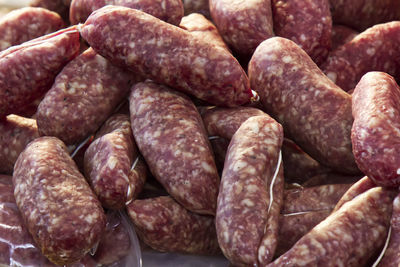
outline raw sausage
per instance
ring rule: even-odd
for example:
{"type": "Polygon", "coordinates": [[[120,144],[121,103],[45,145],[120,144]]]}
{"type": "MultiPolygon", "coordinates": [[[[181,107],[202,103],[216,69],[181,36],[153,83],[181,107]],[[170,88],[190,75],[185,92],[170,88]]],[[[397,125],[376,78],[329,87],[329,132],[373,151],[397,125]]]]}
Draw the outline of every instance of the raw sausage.
{"type": "Polygon", "coordinates": [[[29,231],[36,243],[47,258],[54,263],[62,265],[76,262],[85,256],[99,241],[105,226],[106,219],[101,205],[71,158],[64,143],[55,137],[40,137],[31,142],[20,155],[15,165],[13,177],[14,193],[19,210],[29,231]]]}
{"type": "Polygon", "coordinates": [[[208,139],[200,116],[196,108],[189,98],[182,94],[166,87],[152,82],[137,83],[132,89],[130,97],[131,126],[138,148],[149,166],[150,170],[157,179],[166,189],[176,201],[191,211],[204,214],[215,214],[219,181],[219,178],[208,139]]]}
{"type": "Polygon", "coordinates": [[[132,71],[145,76],[159,83],[184,92],[215,105],[236,106],[249,102],[252,96],[247,76],[235,58],[225,49],[211,45],[204,41],[195,37],[189,32],[164,22],[140,11],[123,7],[107,6],[93,12],[80,30],[82,36],[97,52],[117,65],[123,66],[132,71]],[[127,24],[135,26],[123,27],[127,24]]]}

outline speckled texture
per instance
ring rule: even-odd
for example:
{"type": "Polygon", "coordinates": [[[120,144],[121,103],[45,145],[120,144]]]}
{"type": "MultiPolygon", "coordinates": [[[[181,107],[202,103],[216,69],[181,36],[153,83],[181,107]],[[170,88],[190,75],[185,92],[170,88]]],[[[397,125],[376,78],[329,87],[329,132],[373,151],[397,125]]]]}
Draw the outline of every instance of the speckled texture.
{"type": "Polygon", "coordinates": [[[355,30],[353,30],[353,29],[343,25],[334,24],[332,27],[332,33],[331,37],[332,41],[332,51],[336,50],[338,48],[348,42],[349,42],[360,33],[355,30]]]}
{"type": "Polygon", "coordinates": [[[31,0],[30,5],[30,6],[35,7],[40,7],[48,9],[57,13],[63,18],[66,23],[69,23],[68,19],[69,15],[69,10],[71,2],[71,0],[31,0]]]}
{"type": "Polygon", "coordinates": [[[195,37],[189,32],[169,24],[140,11],[123,7],[108,6],[95,11],[81,27],[81,35],[97,52],[118,65],[123,66],[132,71],[146,76],[154,81],[195,96],[214,105],[235,106],[249,102],[252,96],[247,76],[237,61],[227,50],[211,45],[204,41],[195,37]]]}
{"type": "Polygon", "coordinates": [[[335,266],[344,266],[348,267],[357,266],[364,266],[372,255],[377,252],[385,242],[389,225],[392,208],[393,192],[379,187],[371,189],[351,201],[346,203],[337,211],[333,213],[304,236],[288,251],[268,266],[335,266]]]}
{"type": "Polygon", "coordinates": [[[199,113],[189,98],[164,86],[149,82],[136,84],[132,89],[130,96],[131,125],[136,142],[152,173],[175,200],[188,209],[195,212],[205,214],[215,214],[219,181],[218,175],[210,145],[199,113]]]}
{"type": "Polygon", "coordinates": [[[184,9],[184,13],[186,16],[192,13],[199,13],[205,16],[206,18],[211,19],[211,17],[209,7],[209,0],[183,0],[184,9]]]}
{"type": "Polygon", "coordinates": [[[0,173],[7,174],[12,174],[15,163],[19,155],[24,149],[26,145],[34,139],[39,137],[38,128],[37,130],[36,120],[22,117],[15,115],[8,115],[5,119],[0,121],[0,173]]]}
{"type": "Polygon", "coordinates": [[[137,75],[125,71],[120,68],[113,65],[104,58],[96,53],[93,49],[89,48],[66,66],[57,77],[52,87],[47,93],[38,108],[37,117],[38,128],[41,135],[53,136],[57,137],[63,141],[68,145],[72,145],[80,142],[90,135],[94,133],[101,125],[112,113],[120,102],[128,95],[130,88],[134,82],[138,80],[137,75]]]}
{"type": "Polygon", "coordinates": [[[140,192],[143,187],[146,177],[140,177],[136,175],[131,175],[131,167],[138,156],[138,150],[134,141],[131,128],[129,115],[117,114],[110,117],[105,123],[96,135],[97,139],[93,141],[85,153],[84,162],[85,174],[94,192],[95,192],[103,206],[108,209],[121,209],[125,207],[125,203],[131,201],[140,192]]]}
{"type": "Polygon", "coordinates": [[[201,39],[209,43],[228,50],[230,51],[228,47],[223,40],[217,29],[213,23],[202,15],[197,13],[193,13],[183,17],[179,25],[179,27],[188,31],[193,35],[200,39],[201,39]]]}
{"type": "Polygon", "coordinates": [[[111,5],[122,6],[135,9],[140,10],[171,24],[175,25],[179,25],[180,21],[184,14],[184,10],[182,0],[71,0],[70,16],[70,20],[72,24],[84,23],[91,13],[96,10],[107,5],[111,5]]]}
{"type": "Polygon", "coordinates": [[[330,0],[330,7],[334,23],[348,26],[357,30],[362,31],[376,24],[387,22],[400,19],[400,2],[397,0],[330,0]]]}
{"type": "Polygon", "coordinates": [[[271,2],[273,14],[273,26],[275,35],[290,39],[300,46],[318,65],[324,62],[331,48],[331,42],[332,20],[328,0],[304,0],[300,1],[296,0],[272,0],[271,2]]]}
{"type": "Polygon", "coordinates": [[[55,77],[67,63],[75,57],[79,52],[79,33],[73,28],[69,28],[41,37],[34,39],[19,46],[14,46],[0,53],[0,117],[13,113],[17,113],[34,100],[39,97],[51,87],[55,77]]]}
{"type": "Polygon", "coordinates": [[[332,210],[343,195],[351,186],[351,184],[331,184],[325,185],[304,188],[285,190],[284,197],[284,204],[281,213],[286,214],[301,212],[324,210],[332,210]]]}
{"type": "Polygon", "coordinates": [[[130,217],[141,240],[153,249],[164,252],[176,252],[198,254],[219,254],[220,250],[218,245],[213,217],[198,215],[187,210],[177,203],[170,197],[165,196],[161,197],[140,200],[136,200],[127,206],[127,210],[130,217]]]}
{"type": "Polygon", "coordinates": [[[13,177],[14,193],[16,202],[29,231],[45,256],[54,263],[62,265],[75,262],[84,257],[99,241],[105,227],[106,219],[101,205],[71,158],[64,143],[55,137],[41,137],[31,142],[20,155],[15,165],[13,177]]]}
{"type": "Polygon", "coordinates": [[[113,263],[117,262],[125,257],[132,252],[131,243],[128,229],[126,227],[123,223],[119,214],[114,212],[107,212],[107,222],[106,229],[102,237],[95,253],[94,258],[96,260],[97,266],[109,265],[113,263]]]}
{"type": "MultiPolygon", "coordinates": [[[[276,243],[274,239],[263,240],[265,235],[271,236],[269,221],[269,216],[274,216],[277,221],[279,213],[274,215],[268,212],[270,204],[282,197],[283,191],[283,182],[278,195],[270,195],[271,186],[275,187],[272,180],[277,167],[279,153],[283,138],[283,129],[279,124],[267,115],[250,118],[243,123],[233,136],[230,143],[225,161],[218,198],[218,202],[216,218],[216,226],[219,244],[225,256],[235,265],[257,265],[260,258],[263,263],[273,256],[276,243]]],[[[279,185],[283,176],[281,172],[275,182],[279,185]]]]}
{"type": "Polygon", "coordinates": [[[393,208],[391,220],[391,234],[388,246],[385,252],[384,256],[379,263],[378,267],[395,267],[400,265],[400,195],[397,195],[393,202],[393,208]]]}
{"type": "Polygon", "coordinates": [[[271,5],[271,0],[249,0],[245,1],[239,0],[210,0],[209,2],[210,12],[213,20],[222,36],[228,45],[232,47],[233,50],[242,55],[251,55],[259,44],[266,39],[274,36],[271,5]]]}
{"type": "Polygon", "coordinates": [[[400,21],[393,22],[377,25],[364,31],[356,36],[349,42],[343,45],[338,49],[330,54],[328,58],[321,68],[329,78],[345,91],[349,91],[355,88],[355,87],[363,75],[370,71],[380,71],[385,72],[396,77],[400,76],[400,64],[398,59],[400,56],[400,21]]]}
{"type": "Polygon", "coordinates": [[[363,76],[355,89],[353,94],[352,105],[354,121],[351,138],[353,146],[353,151],[357,164],[362,172],[374,181],[377,185],[398,187],[400,184],[400,157],[399,153],[400,147],[400,111],[399,107],[400,97],[400,88],[392,76],[382,72],[370,72],[363,76]]]}
{"type": "Polygon", "coordinates": [[[319,211],[312,211],[296,213],[286,214],[281,215],[279,219],[279,226],[280,224],[278,243],[275,256],[279,256],[283,254],[287,251],[302,237],[323,220],[328,217],[332,210],[321,210],[319,211]]]}
{"type": "Polygon", "coordinates": [[[292,41],[279,37],[273,37],[263,42],[256,50],[249,64],[249,75],[252,87],[259,95],[266,112],[272,116],[284,126],[286,136],[294,141],[309,155],[323,164],[339,172],[352,174],[359,172],[352,153],[350,134],[353,121],[351,110],[351,96],[342,90],[329,80],[305,52],[292,41]]]}
{"type": "Polygon", "coordinates": [[[234,134],[245,121],[249,118],[255,116],[261,116],[266,115],[264,112],[258,109],[250,107],[224,108],[215,107],[207,110],[202,115],[203,120],[204,124],[209,136],[218,136],[230,140],[234,134]]]}
{"type": "Polygon", "coordinates": [[[316,175],[325,173],[329,171],[329,168],[320,164],[320,163],[311,157],[306,153],[296,144],[291,139],[285,138],[283,142],[282,149],[282,156],[284,164],[285,182],[291,182],[302,183],[312,177],[316,175]]]}
{"type": "Polygon", "coordinates": [[[21,44],[32,39],[45,35],[63,28],[64,23],[60,16],[56,13],[42,8],[26,7],[12,11],[0,19],[0,51],[12,46],[21,44]]]}
{"type": "Polygon", "coordinates": [[[343,195],[337,203],[333,211],[335,211],[341,208],[345,203],[350,201],[359,195],[367,191],[372,188],[376,187],[376,186],[372,180],[367,177],[364,177],[358,181],[351,186],[343,195]]]}

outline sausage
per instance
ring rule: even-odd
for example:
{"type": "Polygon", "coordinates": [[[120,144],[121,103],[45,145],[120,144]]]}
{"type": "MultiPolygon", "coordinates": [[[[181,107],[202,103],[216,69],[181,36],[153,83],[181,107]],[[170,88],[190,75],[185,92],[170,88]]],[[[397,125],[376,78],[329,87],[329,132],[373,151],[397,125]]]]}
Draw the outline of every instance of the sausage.
{"type": "Polygon", "coordinates": [[[319,69],[306,53],[292,41],[279,37],[273,37],[263,42],[256,50],[249,64],[249,75],[252,88],[260,95],[260,100],[267,112],[283,125],[288,137],[294,141],[308,154],[314,159],[340,173],[355,174],[359,172],[352,153],[350,134],[353,121],[351,113],[351,96],[332,83],[319,69]]]}
{"type": "Polygon", "coordinates": [[[110,116],[117,106],[128,94],[133,82],[140,80],[137,76],[113,65],[104,58],[96,53],[93,49],[89,48],[75,59],[68,64],[57,77],[52,87],[47,93],[38,108],[37,115],[37,122],[40,135],[54,136],[59,138],[68,145],[72,145],[78,143],[96,131],[106,119],[110,116]]]}
{"type": "Polygon", "coordinates": [[[396,21],[374,26],[360,33],[349,42],[343,45],[338,49],[330,54],[325,63],[321,65],[321,68],[326,75],[341,88],[346,91],[353,90],[363,75],[370,71],[380,71],[385,72],[395,77],[400,76],[400,63],[395,59],[399,56],[400,46],[400,21],[396,21]]]}
{"type": "Polygon", "coordinates": [[[177,252],[197,254],[219,254],[220,250],[217,241],[213,217],[200,215],[188,211],[168,196],[133,201],[127,207],[127,211],[135,227],[135,229],[141,240],[153,249],[164,252],[177,252]]]}
{"type": "Polygon", "coordinates": [[[208,19],[212,19],[211,18],[209,7],[209,0],[183,0],[184,12],[185,16],[187,16],[191,14],[192,13],[199,13],[203,15],[208,19]]]}
{"type": "Polygon", "coordinates": [[[276,243],[270,234],[277,234],[277,229],[269,229],[269,216],[274,216],[277,221],[279,217],[280,206],[273,209],[278,210],[278,214],[270,214],[269,208],[276,200],[281,203],[283,192],[283,174],[282,169],[276,177],[276,170],[279,166],[279,152],[283,137],[283,128],[274,120],[265,114],[261,116],[252,117],[245,121],[235,133],[232,138],[227,153],[218,198],[216,218],[216,227],[219,244],[224,254],[233,265],[251,265],[264,264],[271,260],[274,254],[276,243]],[[278,191],[277,195],[270,195],[270,189],[276,187],[278,191]],[[269,239],[264,239],[266,234],[269,239]]]}
{"type": "Polygon", "coordinates": [[[400,99],[400,88],[392,76],[382,72],[370,72],[365,74],[357,85],[354,91],[352,101],[352,106],[354,121],[351,134],[351,138],[353,147],[353,151],[357,164],[362,172],[375,182],[377,185],[398,187],[400,184],[400,157],[398,154],[400,147],[400,136],[397,134],[400,129],[400,110],[398,106],[400,99]]]}
{"type": "Polygon", "coordinates": [[[279,222],[280,227],[279,232],[278,244],[276,249],[275,256],[279,256],[283,254],[287,251],[302,237],[323,220],[328,217],[332,210],[327,210],[311,211],[297,213],[285,214],[280,215],[279,222]]]}
{"type": "Polygon", "coordinates": [[[129,232],[126,225],[121,217],[122,215],[114,212],[110,212],[106,214],[107,220],[106,229],[100,241],[94,256],[94,258],[98,266],[108,265],[117,262],[125,257],[130,253],[132,245],[130,239],[129,232]]]}
{"type": "Polygon", "coordinates": [[[63,67],[79,53],[79,32],[74,28],[69,28],[35,39],[18,46],[14,46],[4,51],[0,52],[0,118],[12,113],[17,113],[22,110],[24,106],[30,103],[44,94],[51,86],[54,81],[55,76],[60,72],[63,67]]]}
{"type": "Polygon", "coordinates": [[[331,184],[325,185],[304,188],[285,190],[284,195],[284,204],[281,213],[286,214],[294,213],[299,212],[303,212],[325,210],[332,210],[341,198],[351,186],[351,184],[331,184]]]}
{"type": "Polygon", "coordinates": [[[378,267],[384,267],[399,266],[400,262],[399,254],[400,240],[400,231],[399,227],[400,225],[399,221],[400,207],[400,195],[397,195],[393,202],[393,208],[391,220],[390,225],[391,223],[391,233],[389,243],[383,257],[379,263],[378,267]]]}
{"type": "Polygon", "coordinates": [[[151,172],[175,200],[191,211],[204,214],[215,214],[219,181],[219,178],[208,139],[200,116],[196,108],[189,98],[164,86],[149,82],[137,83],[131,90],[130,99],[131,125],[136,142],[141,153],[149,166],[151,172]]]}
{"type": "Polygon", "coordinates": [[[171,24],[175,25],[179,25],[180,21],[184,14],[183,4],[181,0],[122,0],[72,0],[70,10],[70,20],[72,24],[84,23],[89,16],[92,12],[103,7],[107,5],[111,5],[122,6],[126,7],[140,10],[171,24]]]}
{"type": "Polygon", "coordinates": [[[289,0],[272,0],[273,22],[274,33],[278,36],[292,40],[297,44],[311,57],[314,62],[319,65],[324,62],[331,48],[331,42],[332,20],[329,8],[329,0],[309,0],[305,1],[289,0]]]}
{"type": "Polygon", "coordinates": [[[330,169],[322,165],[311,157],[306,153],[296,144],[291,139],[285,138],[283,142],[282,149],[282,156],[284,164],[285,182],[291,182],[302,183],[312,177],[316,175],[326,173],[330,169]]]}
{"type": "Polygon", "coordinates": [[[335,24],[333,25],[332,26],[332,37],[331,35],[332,43],[332,51],[336,50],[337,49],[344,44],[349,42],[357,36],[360,33],[346,26],[342,25],[335,24]]]}
{"type": "Polygon", "coordinates": [[[249,118],[255,116],[262,116],[266,115],[264,112],[258,109],[250,107],[223,108],[222,108],[217,107],[209,109],[202,114],[203,121],[209,136],[218,136],[230,140],[234,134],[239,128],[243,122],[244,122],[249,118]]]}
{"type": "Polygon", "coordinates": [[[93,12],[84,25],[81,25],[80,30],[82,36],[97,52],[115,64],[123,66],[136,73],[144,75],[156,82],[184,92],[215,105],[236,106],[249,102],[252,96],[247,76],[237,61],[227,50],[211,45],[206,42],[195,37],[189,32],[164,22],[140,11],[123,7],[107,6],[93,12]],[[136,27],[122,27],[128,23],[136,27]]]}
{"type": "Polygon", "coordinates": [[[15,163],[19,155],[24,149],[28,143],[35,139],[39,137],[38,128],[37,130],[36,120],[22,117],[15,115],[8,115],[5,120],[0,120],[0,173],[7,174],[12,174],[15,163]]]}
{"type": "Polygon", "coordinates": [[[0,19],[0,51],[4,50],[12,46],[21,44],[25,42],[61,29],[64,25],[64,23],[60,16],[56,13],[42,8],[26,7],[12,11],[0,19]]]}
{"type": "Polygon", "coordinates": [[[309,187],[322,185],[331,184],[351,184],[355,183],[360,180],[363,176],[357,175],[346,175],[340,174],[333,172],[325,172],[327,173],[322,173],[314,176],[310,178],[300,185],[304,187],[309,187]]]}
{"type": "Polygon", "coordinates": [[[210,13],[214,22],[225,41],[233,50],[242,55],[251,55],[259,44],[263,41],[273,36],[273,26],[271,4],[271,0],[253,0],[249,1],[233,0],[210,0],[209,3],[210,13]]]}
{"type": "Polygon", "coordinates": [[[69,10],[71,2],[71,0],[31,0],[29,4],[30,6],[35,7],[41,7],[47,9],[48,9],[57,13],[63,18],[66,23],[68,23],[69,10]]]}
{"type": "Polygon", "coordinates": [[[101,205],[71,158],[64,143],[55,137],[40,137],[31,142],[20,155],[15,165],[13,177],[14,193],[17,204],[26,225],[30,233],[43,254],[51,261],[56,264],[62,265],[76,262],[85,256],[99,241],[105,226],[106,219],[101,205]]]}
{"type": "Polygon", "coordinates": [[[131,167],[138,156],[138,152],[132,133],[129,115],[117,114],[110,117],[105,123],[96,135],[97,139],[93,141],[85,152],[84,163],[85,175],[103,206],[108,209],[121,209],[125,207],[125,203],[130,201],[137,196],[144,184],[146,176],[142,177],[135,175],[131,175],[131,167]]]}
{"type": "Polygon", "coordinates": [[[376,187],[376,185],[371,179],[366,176],[365,176],[357,182],[352,185],[348,190],[341,198],[337,203],[333,211],[335,211],[341,208],[345,203],[350,201],[359,195],[371,189],[372,188],[376,187]]]}
{"type": "Polygon", "coordinates": [[[374,25],[400,19],[400,2],[396,0],[330,0],[330,5],[333,21],[336,24],[342,24],[360,31],[362,31],[374,25]]]}
{"type": "Polygon", "coordinates": [[[380,187],[376,187],[369,190],[343,205],[340,209],[334,212],[323,221],[316,226],[307,234],[300,239],[290,250],[268,265],[269,267],[280,266],[363,266],[376,251],[381,248],[385,241],[391,215],[394,192],[380,187]]]}
{"type": "Polygon", "coordinates": [[[184,17],[183,17],[179,25],[179,27],[188,31],[198,38],[202,39],[207,42],[230,51],[228,47],[223,40],[217,29],[214,24],[201,14],[193,13],[184,17]]]}

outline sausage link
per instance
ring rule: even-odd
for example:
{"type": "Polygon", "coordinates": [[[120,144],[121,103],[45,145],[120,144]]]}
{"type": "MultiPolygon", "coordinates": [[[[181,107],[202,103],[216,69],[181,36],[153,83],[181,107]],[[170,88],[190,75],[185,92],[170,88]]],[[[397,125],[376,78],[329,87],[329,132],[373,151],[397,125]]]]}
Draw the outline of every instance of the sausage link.
{"type": "Polygon", "coordinates": [[[24,149],[28,143],[35,139],[39,137],[38,128],[37,130],[36,120],[22,117],[15,115],[8,115],[5,120],[0,121],[0,173],[8,174],[12,174],[14,167],[14,165],[19,155],[24,149]]]}
{"type": "Polygon", "coordinates": [[[249,64],[249,74],[252,88],[257,91],[260,96],[260,100],[267,112],[277,119],[283,126],[289,138],[296,142],[306,153],[323,164],[339,172],[353,174],[359,172],[352,153],[350,134],[353,121],[351,113],[351,96],[332,83],[320,70],[303,50],[290,40],[279,37],[273,37],[263,42],[256,50],[249,64]]]}
{"type": "Polygon", "coordinates": [[[146,76],[154,81],[195,96],[214,105],[235,106],[249,102],[252,96],[247,76],[235,58],[226,50],[209,44],[203,40],[197,38],[189,32],[164,22],[140,11],[123,7],[107,6],[93,12],[84,25],[81,25],[81,35],[97,52],[117,65],[123,66],[132,71],[146,76]],[[124,27],[128,24],[135,27],[124,27]]]}
{"type": "Polygon", "coordinates": [[[355,159],[361,171],[371,179],[378,185],[396,187],[400,185],[400,156],[398,152],[400,149],[400,138],[399,134],[400,126],[400,109],[398,105],[400,98],[400,88],[392,76],[382,72],[370,72],[364,75],[356,87],[353,94],[352,105],[354,121],[351,137],[355,159]]]}
{"type": "Polygon", "coordinates": [[[151,15],[171,24],[178,26],[184,14],[184,10],[182,0],[113,0],[72,0],[70,10],[70,20],[72,24],[84,23],[89,16],[92,12],[103,7],[107,5],[111,5],[122,6],[126,7],[140,10],[151,15]]]}
{"type": "Polygon", "coordinates": [[[250,0],[246,1],[238,0],[209,0],[209,6],[211,15],[220,33],[228,45],[232,47],[236,52],[242,55],[251,55],[259,44],[264,40],[273,36],[273,26],[271,4],[271,0],[250,0]]]}
{"type": "Polygon", "coordinates": [[[275,256],[279,256],[283,254],[287,251],[302,237],[308,233],[308,232],[322,221],[328,217],[332,210],[320,210],[318,211],[311,211],[296,213],[286,214],[282,214],[279,219],[279,226],[280,224],[279,233],[278,244],[276,250],[275,256]]]}
{"type": "Polygon", "coordinates": [[[218,254],[220,251],[216,236],[214,221],[213,217],[199,215],[186,210],[171,198],[167,196],[134,201],[127,206],[128,213],[135,227],[136,232],[143,241],[153,249],[164,252],[178,252],[198,254],[218,254]]]}
{"type": "Polygon", "coordinates": [[[12,11],[0,19],[0,51],[4,50],[12,46],[21,44],[25,42],[61,29],[64,25],[64,23],[60,16],[56,13],[42,8],[26,7],[12,11]]]}
{"type": "MultiPolygon", "coordinates": [[[[269,216],[273,216],[278,220],[279,213],[275,216],[268,211],[270,205],[277,199],[282,198],[283,190],[283,172],[276,177],[277,182],[272,180],[277,167],[278,157],[283,138],[283,128],[266,114],[262,116],[251,117],[243,123],[233,136],[230,143],[225,161],[218,201],[216,219],[216,226],[219,244],[225,256],[235,265],[256,265],[260,259],[264,263],[272,257],[274,253],[276,242],[270,239],[269,245],[264,244],[264,235],[270,235],[268,222],[269,216]],[[281,191],[273,196],[269,195],[271,187],[275,187],[274,182],[278,184],[281,191]]],[[[273,231],[278,229],[270,229],[273,231]]]]}
{"type": "Polygon", "coordinates": [[[96,131],[106,119],[110,116],[117,106],[128,94],[133,82],[138,80],[137,76],[113,65],[104,58],[96,53],[93,49],[89,48],[75,59],[68,64],[57,77],[51,89],[45,96],[38,108],[37,119],[38,128],[41,135],[53,136],[57,137],[63,141],[68,145],[72,145],[78,143],[96,131]]]}
{"type": "Polygon", "coordinates": [[[305,0],[301,1],[295,0],[272,0],[273,22],[274,30],[276,35],[282,37],[290,39],[300,46],[312,59],[316,64],[320,65],[326,59],[331,48],[331,42],[332,20],[329,8],[329,0],[305,0]]]}
{"type": "Polygon", "coordinates": [[[342,24],[348,26],[357,30],[362,31],[374,25],[400,19],[400,2],[396,0],[330,0],[330,7],[334,24],[342,24]]]}
{"type": "Polygon", "coordinates": [[[131,167],[138,156],[138,152],[132,133],[129,116],[121,114],[117,114],[110,117],[105,123],[97,134],[98,138],[93,142],[85,152],[84,163],[85,173],[88,180],[103,206],[108,209],[120,209],[124,208],[126,203],[132,200],[138,193],[143,186],[145,178],[139,177],[137,172],[131,173],[131,167]]]}
{"type": "Polygon", "coordinates": [[[371,189],[349,202],[343,205],[338,211],[334,212],[299,240],[290,250],[268,265],[269,267],[278,266],[356,266],[364,266],[372,255],[384,244],[389,226],[390,218],[392,210],[392,203],[394,195],[392,191],[380,187],[371,189]]]}
{"type": "Polygon", "coordinates": [[[106,219],[101,205],[71,158],[64,143],[55,137],[40,137],[31,142],[20,155],[15,165],[13,177],[14,193],[19,210],[30,233],[44,255],[52,262],[62,265],[76,262],[85,256],[99,241],[105,226],[106,219]]]}
{"type": "Polygon", "coordinates": [[[14,46],[0,53],[0,117],[13,113],[17,113],[22,110],[27,105],[44,94],[51,86],[55,77],[68,62],[78,55],[79,51],[79,34],[75,28],[69,28],[24,43],[18,46],[14,46]]]}
{"type": "Polygon", "coordinates": [[[69,14],[69,10],[71,2],[71,0],[31,0],[30,2],[30,6],[35,7],[41,7],[55,12],[59,14],[64,20],[67,24],[70,21],[68,20],[69,14]]]}
{"type": "Polygon", "coordinates": [[[179,25],[179,27],[188,31],[193,35],[199,38],[204,40],[209,43],[228,50],[230,51],[228,47],[223,40],[217,29],[214,24],[202,15],[197,13],[193,13],[184,17],[183,17],[179,25]]]}
{"type": "Polygon", "coordinates": [[[376,25],[360,33],[350,41],[331,53],[324,64],[320,65],[323,72],[336,84],[345,91],[350,91],[354,89],[363,75],[370,71],[380,71],[385,72],[397,78],[400,74],[400,64],[397,59],[400,55],[400,20],[388,23],[376,25]]]}
{"type": "Polygon", "coordinates": [[[149,166],[150,170],[157,179],[175,199],[186,208],[194,212],[209,214],[215,214],[218,190],[219,178],[208,139],[200,116],[196,108],[189,98],[164,86],[149,82],[137,84],[133,87],[130,96],[131,125],[134,136],[141,153],[149,166]]]}
{"type": "Polygon", "coordinates": [[[331,184],[327,185],[324,185],[312,187],[286,190],[284,194],[284,204],[281,211],[283,214],[287,214],[299,212],[303,212],[323,210],[332,210],[341,198],[351,186],[351,184],[331,184]]]}

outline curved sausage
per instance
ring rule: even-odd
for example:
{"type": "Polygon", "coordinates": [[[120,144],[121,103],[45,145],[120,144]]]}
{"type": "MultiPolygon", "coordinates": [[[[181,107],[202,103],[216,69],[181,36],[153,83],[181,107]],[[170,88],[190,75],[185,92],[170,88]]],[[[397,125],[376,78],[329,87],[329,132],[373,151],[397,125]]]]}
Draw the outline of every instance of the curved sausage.
{"type": "Polygon", "coordinates": [[[0,173],[8,174],[12,174],[14,167],[14,165],[19,155],[24,149],[28,143],[35,139],[39,137],[36,120],[22,117],[15,115],[8,115],[5,120],[0,120],[0,173]]]}
{"type": "Polygon", "coordinates": [[[145,76],[159,83],[184,92],[215,105],[232,106],[240,105],[250,101],[252,94],[247,76],[237,61],[227,50],[211,45],[204,41],[195,37],[189,32],[164,22],[140,11],[123,7],[107,6],[93,12],[84,25],[80,27],[81,35],[97,52],[117,65],[123,66],[132,71],[145,76]],[[127,24],[134,25],[136,27],[123,27],[127,24]]]}
{"type": "Polygon", "coordinates": [[[239,0],[209,0],[209,7],[212,18],[220,33],[228,45],[232,47],[234,51],[242,55],[251,55],[259,44],[263,41],[273,36],[273,26],[271,4],[271,0],[249,0],[245,1],[239,0]]]}
{"type": "Polygon", "coordinates": [[[329,8],[329,0],[305,0],[301,1],[295,0],[272,0],[273,22],[274,33],[278,36],[287,38],[293,41],[297,44],[311,57],[314,62],[319,65],[324,62],[331,48],[331,42],[332,20],[329,8]]]}
{"type": "Polygon", "coordinates": [[[219,254],[220,252],[216,236],[214,221],[213,217],[199,215],[188,211],[168,196],[133,201],[127,206],[127,210],[130,217],[140,238],[153,249],[164,252],[179,252],[197,254],[219,254]]]}
{"type": "Polygon", "coordinates": [[[60,72],[63,67],[79,53],[79,34],[75,28],[69,28],[24,43],[18,46],[14,46],[0,53],[0,117],[13,113],[17,113],[22,110],[27,105],[44,94],[51,86],[54,81],[55,76],[60,72]]]}
{"type": "Polygon", "coordinates": [[[357,84],[363,75],[370,71],[380,71],[385,72],[397,78],[400,74],[400,64],[397,59],[400,55],[400,21],[395,21],[387,23],[376,25],[362,32],[356,36],[350,41],[331,53],[324,64],[320,65],[323,72],[336,84],[345,91],[349,91],[355,88],[357,84]]]}
{"type": "Polygon", "coordinates": [[[370,72],[363,76],[354,90],[352,104],[354,122],[351,136],[353,147],[353,152],[357,163],[361,171],[371,179],[378,185],[396,187],[400,185],[400,156],[398,152],[400,148],[400,109],[398,106],[400,99],[400,88],[392,76],[382,72],[370,72]]]}
{"type": "Polygon", "coordinates": [[[21,44],[25,42],[50,33],[54,32],[64,27],[64,23],[60,16],[56,13],[42,8],[26,7],[12,11],[0,19],[0,51],[4,50],[12,46],[21,44]]]}
{"type": "Polygon", "coordinates": [[[14,193],[17,204],[26,225],[33,238],[45,256],[54,263],[62,265],[76,262],[85,256],[99,241],[105,226],[106,219],[101,205],[71,158],[64,143],[55,137],[40,137],[31,142],[20,155],[15,165],[13,177],[14,193]]]}
{"type": "Polygon", "coordinates": [[[180,21],[184,14],[183,4],[181,0],[72,0],[70,10],[70,20],[72,24],[84,23],[91,13],[96,10],[107,5],[111,5],[122,6],[126,7],[140,10],[171,24],[175,25],[179,25],[180,21]]]}
{"type": "Polygon", "coordinates": [[[389,225],[392,209],[393,191],[378,187],[369,190],[343,205],[340,209],[334,212],[323,221],[316,226],[307,234],[300,239],[290,250],[268,265],[269,267],[278,266],[346,266],[350,267],[355,266],[362,266],[367,263],[369,259],[385,242],[389,225]]]}
{"type": "Polygon", "coordinates": [[[37,122],[40,135],[54,136],[59,138],[68,145],[72,145],[78,143],[96,131],[106,119],[110,116],[117,106],[128,94],[133,82],[138,80],[137,76],[113,65],[104,58],[96,53],[93,49],[89,48],[66,66],[57,77],[52,87],[47,93],[38,108],[37,115],[37,122]]]}
{"type": "MultiPolygon", "coordinates": [[[[276,229],[269,229],[269,217],[276,214],[269,214],[269,207],[274,202],[274,198],[282,198],[283,190],[283,172],[274,177],[278,165],[280,147],[283,139],[283,128],[266,114],[262,116],[251,117],[243,123],[233,136],[228,149],[221,181],[216,217],[216,226],[219,244],[225,256],[235,265],[257,265],[259,261],[263,265],[272,259],[276,244],[275,240],[270,238],[266,240],[264,236],[273,234],[276,229]],[[274,187],[280,187],[276,196],[270,194],[274,187]]],[[[280,206],[273,209],[279,211],[275,219],[279,219],[280,206]]]]}
{"type": "Polygon", "coordinates": [[[307,153],[316,160],[338,172],[352,174],[359,173],[351,148],[350,132],[353,121],[351,113],[351,96],[339,88],[328,79],[303,50],[290,40],[279,37],[273,37],[263,42],[256,50],[249,64],[249,75],[252,87],[260,96],[260,100],[267,112],[283,125],[286,134],[307,153]]]}
{"type": "Polygon", "coordinates": [[[219,181],[219,178],[208,139],[200,116],[196,108],[189,98],[164,86],[149,82],[136,84],[132,89],[130,97],[131,126],[138,147],[153,174],[175,200],[191,211],[204,214],[215,214],[219,181]]]}

